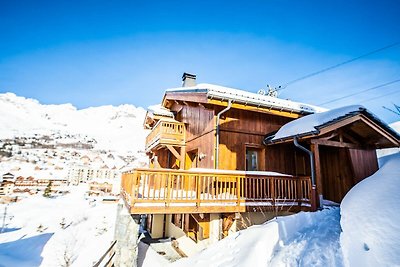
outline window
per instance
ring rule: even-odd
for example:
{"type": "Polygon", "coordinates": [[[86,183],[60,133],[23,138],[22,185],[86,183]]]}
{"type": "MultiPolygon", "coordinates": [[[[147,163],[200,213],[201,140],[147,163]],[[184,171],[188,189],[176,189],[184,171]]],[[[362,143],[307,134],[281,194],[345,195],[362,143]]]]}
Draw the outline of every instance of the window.
{"type": "Polygon", "coordinates": [[[254,148],[246,148],[246,171],[258,171],[259,169],[259,150],[258,150],[254,148]]]}

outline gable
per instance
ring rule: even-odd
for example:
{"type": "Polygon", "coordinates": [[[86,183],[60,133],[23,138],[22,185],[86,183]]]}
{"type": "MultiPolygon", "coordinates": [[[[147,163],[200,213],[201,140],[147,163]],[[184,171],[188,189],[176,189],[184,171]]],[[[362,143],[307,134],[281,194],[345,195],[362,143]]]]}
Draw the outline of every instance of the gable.
{"type": "Polygon", "coordinates": [[[396,147],[400,146],[400,137],[396,132],[370,112],[361,106],[349,106],[317,114],[312,114],[288,123],[281,128],[277,133],[269,135],[265,139],[265,144],[274,144],[276,143],[291,142],[295,136],[301,140],[310,139],[319,139],[318,143],[335,146],[342,146],[356,148],[362,147],[375,148],[383,148],[396,147]]]}

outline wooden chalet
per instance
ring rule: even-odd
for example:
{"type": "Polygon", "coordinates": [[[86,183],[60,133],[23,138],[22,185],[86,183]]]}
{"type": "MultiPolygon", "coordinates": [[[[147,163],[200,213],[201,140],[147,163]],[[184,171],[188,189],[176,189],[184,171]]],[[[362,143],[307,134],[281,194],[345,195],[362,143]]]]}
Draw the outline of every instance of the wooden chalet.
{"type": "Polygon", "coordinates": [[[230,88],[208,84],[196,84],[195,76],[185,73],[183,77],[183,88],[167,89],[160,105],[151,107],[147,113],[143,127],[151,130],[146,140],[145,148],[150,160],[149,168],[135,169],[122,175],[122,195],[130,214],[146,214],[148,229],[154,237],[186,235],[197,242],[208,239],[217,240],[250,223],[260,223],[280,213],[315,210],[323,198],[339,203],[347,191],[356,183],[378,170],[375,148],[400,146],[399,136],[386,125],[364,109],[327,121],[308,132],[296,132],[286,135],[291,124],[321,113],[324,109],[305,104],[230,88]]]}

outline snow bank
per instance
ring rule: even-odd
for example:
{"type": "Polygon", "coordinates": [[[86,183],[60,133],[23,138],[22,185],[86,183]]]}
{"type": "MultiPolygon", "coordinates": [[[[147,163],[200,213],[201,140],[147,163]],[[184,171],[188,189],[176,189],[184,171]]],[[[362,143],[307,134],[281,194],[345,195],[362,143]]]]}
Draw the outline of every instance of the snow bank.
{"type": "Polygon", "coordinates": [[[371,176],[358,184],[346,195],[341,204],[341,224],[343,231],[340,238],[346,266],[400,266],[400,196],[399,192],[400,184],[400,153],[381,158],[382,168],[371,176]]]}
{"type": "Polygon", "coordinates": [[[342,266],[342,255],[339,243],[340,229],[339,221],[340,217],[339,208],[331,208],[318,212],[310,213],[302,212],[291,216],[279,217],[262,225],[249,227],[248,229],[240,231],[212,245],[207,249],[192,257],[183,259],[176,262],[170,266],[250,266],[255,267],[260,266],[342,266]]]}

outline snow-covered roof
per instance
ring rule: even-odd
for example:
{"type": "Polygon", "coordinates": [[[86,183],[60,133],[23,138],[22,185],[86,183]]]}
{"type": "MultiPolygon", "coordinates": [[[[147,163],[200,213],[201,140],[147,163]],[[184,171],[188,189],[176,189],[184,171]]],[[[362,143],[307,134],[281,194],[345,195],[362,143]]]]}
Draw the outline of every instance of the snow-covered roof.
{"type": "Polygon", "coordinates": [[[327,111],[320,113],[311,114],[292,121],[288,123],[283,126],[274,134],[266,137],[266,143],[272,143],[280,141],[291,138],[295,136],[299,137],[317,134],[319,133],[319,129],[330,124],[348,117],[356,115],[360,113],[366,115],[388,131],[393,135],[398,138],[400,138],[398,134],[386,124],[380,120],[373,114],[364,107],[360,105],[351,105],[327,111]]]}
{"type": "Polygon", "coordinates": [[[154,105],[150,106],[147,108],[148,114],[148,116],[158,115],[172,118],[174,117],[173,113],[166,108],[158,104],[159,105],[154,105]]]}
{"type": "Polygon", "coordinates": [[[202,83],[195,86],[189,87],[184,87],[167,89],[166,92],[187,93],[206,93],[208,99],[212,99],[227,100],[231,100],[235,103],[241,103],[247,105],[253,105],[261,107],[271,108],[293,112],[300,113],[310,113],[321,112],[326,111],[326,109],[319,107],[307,104],[277,98],[266,95],[259,94],[237,89],[221,86],[210,84],[202,83]]]}

